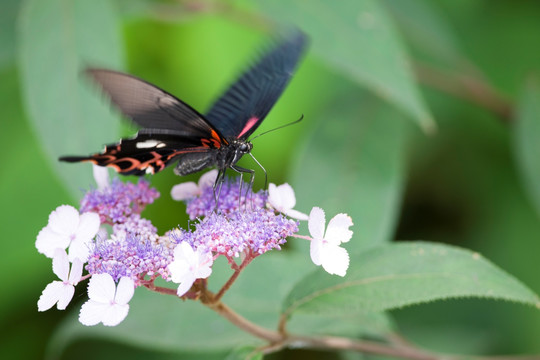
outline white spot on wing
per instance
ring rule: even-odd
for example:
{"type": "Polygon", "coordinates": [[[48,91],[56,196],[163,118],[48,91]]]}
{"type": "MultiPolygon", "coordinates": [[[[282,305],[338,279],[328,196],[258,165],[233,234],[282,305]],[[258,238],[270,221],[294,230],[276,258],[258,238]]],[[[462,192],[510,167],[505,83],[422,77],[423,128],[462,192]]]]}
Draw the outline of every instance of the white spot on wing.
{"type": "Polygon", "coordinates": [[[150,148],[159,147],[160,145],[164,146],[164,144],[159,142],[155,140],[147,140],[145,141],[136,143],[136,148],[142,149],[145,148],[150,148]]]}

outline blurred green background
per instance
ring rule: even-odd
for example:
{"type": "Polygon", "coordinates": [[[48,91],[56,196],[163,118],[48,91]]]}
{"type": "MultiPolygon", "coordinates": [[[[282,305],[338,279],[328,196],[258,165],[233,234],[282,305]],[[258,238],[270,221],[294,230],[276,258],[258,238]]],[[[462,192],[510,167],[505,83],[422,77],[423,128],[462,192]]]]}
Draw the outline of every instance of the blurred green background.
{"type": "MultiPolygon", "coordinates": [[[[3,151],[0,183],[2,244],[5,257],[0,263],[5,282],[0,297],[0,355],[6,359],[43,359],[48,343],[65,316],[74,316],[85,296],[81,286],[67,312],[52,310],[38,314],[36,302],[45,285],[54,279],[50,260],[37,253],[33,244],[49,213],[60,204],[77,205],[82,191],[92,185],[89,165],[59,165],[55,159],[59,154],[88,154],[134,130],[128,124],[120,128],[120,118],[87,86],[79,91],[69,86],[86,83],[78,74],[84,66],[107,66],[132,73],[160,86],[204,112],[253,58],[279,20],[295,24],[310,34],[313,45],[285,93],[258,132],[270,129],[306,115],[303,122],[255,140],[253,153],[265,167],[272,183],[292,182],[298,193],[298,209],[308,212],[311,206],[321,205],[331,214],[347,212],[354,218],[357,250],[389,240],[427,240],[452,244],[478,251],[539,293],[540,227],[536,168],[540,162],[535,126],[523,129],[515,124],[524,117],[540,120],[535,74],[540,66],[540,2],[532,0],[340,1],[324,13],[325,1],[95,1],[55,0],[51,2],[0,0],[0,142],[3,151]],[[410,59],[417,80],[401,66],[410,59]],[[380,38],[362,33],[381,26],[380,38]]],[[[515,354],[540,353],[540,314],[533,309],[510,303],[463,299],[418,306],[393,312],[398,329],[411,341],[442,352],[489,354],[515,354]]],[[[168,353],[123,341],[124,345],[83,338],[64,354],[64,358],[83,354],[89,358],[195,358],[195,354],[168,353]]],[[[163,232],[186,221],[182,205],[169,200],[170,186],[181,181],[169,170],[150,178],[163,196],[144,213],[163,232]]],[[[347,355],[289,351],[272,358],[336,358],[347,355]]],[[[215,352],[201,358],[224,358],[223,353],[215,352]]],[[[243,166],[256,167],[244,158],[243,166]]]]}

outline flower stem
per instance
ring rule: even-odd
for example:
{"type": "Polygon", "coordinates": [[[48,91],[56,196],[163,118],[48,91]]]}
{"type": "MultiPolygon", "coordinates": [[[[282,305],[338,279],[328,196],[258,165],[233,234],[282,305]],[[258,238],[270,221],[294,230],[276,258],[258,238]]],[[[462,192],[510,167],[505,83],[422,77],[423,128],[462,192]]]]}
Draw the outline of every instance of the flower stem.
{"type": "Polygon", "coordinates": [[[430,352],[417,348],[403,340],[394,342],[390,344],[379,342],[354,339],[344,337],[328,336],[306,336],[290,334],[286,333],[284,329],[285,320],[280,319],[280,327],[284,327],[278,331],[269,330],[254,323],[245,318],[220,301],[205,303],[206,307],[207,306],[239,328],[269,343],[258,349],[265,354],[273,353],[285,348],[295,348],[329,350],[347,350],[376,355],[391,356],[404,359],[417,360],[491,360],[540,360],[539,356],[505,356],[483,357],[460,355],[449,355],[430,352]]]}
{"type": "Polygon", "coordinates": [[[227,290],[231,287],[234,282],[238,277],[243,269],[251,262],[254,257],[250,252],[249,254],[247,254],[245,258],[237,269],[236,268],[234,272],[232,275],[228,280],[222,287],[214,297],[214,301],[218,302],[223,296],[227,290]]]}
{"type": "MultiPolygon", "coordinates": [[[[262,348],[263,352],[268,353],[275,352],[285,348],[304,348],[328,350],[350,350],[374,354],[390,356],[394,356],[406,359],[419,360],[438,360],[444,357],[410,347],[403,346],[395,347],[380,343],[346,338],[342,337],[324,336],[303,336],[286,334],[264,328],[256,324],[251,322],[237,313],[220,301],[206,305],[210,308],[229,321],[241,329],[259,338],[269,342],[270,345],[262,348]]],[[[454,358],[445,356],[445,360],[454,358]]]]}
{"type": "Polygon", "coordinates": [[[226,305],[220,301],[216,301],[216,302],[205,304],[220,315],[228,320],[239,328],[257,337],[267,341],[273,344],[283,341],[283,336],[277,332],[267,329],[256,324],[251,322],[234,311],[226,305]]]}
{"type": "Polygon", "coordinates": [[[177,291],[174,289],[169,288],[165,287],[156,286],[153,281],[149,281],[147,282],[141,282],[142,285],[148,289],[154,292],[161,293],[159,294],[172,295],[177,296],[177,291]]]}

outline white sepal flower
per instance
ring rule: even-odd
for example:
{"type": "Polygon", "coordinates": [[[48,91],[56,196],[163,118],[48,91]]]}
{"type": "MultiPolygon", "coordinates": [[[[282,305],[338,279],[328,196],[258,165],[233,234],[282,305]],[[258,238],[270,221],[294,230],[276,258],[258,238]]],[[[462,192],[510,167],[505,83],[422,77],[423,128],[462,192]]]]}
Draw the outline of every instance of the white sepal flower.
{"type": "Polygon", "coordinates": [[[214,169],[202,175],[199,180],[197,184],[193,182],[186,182],[179,184],[175,185],[171,190],[171,196],[174,200],[179,201],[184,201],[199,196],[205,188],[212,186],[214,184],[218,174],[218,170],[214,169]]]}
{"type": "Polygon", "coordinates": [[[179,284],[177,292],[178,296],[183,296],[192,286],[196,279],[202,278],[206,278],[210,275],[212,271],[211,267],[213,263],[213,259],[212,254],[199,248],[195,252],[187,242],[182,242],[174,249],[174,259],[168,266],[171,276],[172,281],[179,284]]]}
{"type": "Polygon", "coordinates": [[[268,203],[271,207],[280,212],[292,218],[300,220],[308,220],[308,215],[293,209],[296,204],[296,200],[295,196],[294,191],[291,186],[287,183],[277,186],[270,182],[268,191],[269,193],[268,199],[268,203]]]}
{"type": "Polygon", "coordinates": [[[60,249],[64,250],[69,247],[69,260],[72,261],[76,258],[86,261],[89,254],[89,244],[98,232],[100,224],[99,214],[90,212],[80,214],[74,207],[67,205],[61,205],[52,212],[49,217],[48,225],[41,230],[37,237],[35,245],[39,252],[50,258],[54,256],[56,249],[60,249]]]}
{"type": "Polygon", "coordinates": [[[54,281],[46,286],[41,295],[38,301],[38,311],[46,311],[56,304],[59,310],[64,310],[67,306],[73,297],[75,289],[74,285],[76,285],[81,279],[83,268],[83,262],[79,259],[74,259],[70,272],[68,256],[63,249],[57,249],[53,258],[53,271],[61,281],[54,281]]]}
{"type": "Polygon", "coordinates": [[[93,175],[96,183],[98,187],[98,190],[102,190],[110,186],[110,178],[109,174],[108,167],[93,165],[93,175]]]}
{"type": "Polygon", "coordinates": [[[119,282],[117,288],[111,275],[104,273],[102,274],[96,274],[91,277],[88,287],[88,293],[89,299],[81,308],[79,316],[79,320],[83,325],[90,326],[96,325],[101,322],[106,326],[115,326],[124,320],[128,313],[129,309],[128,303],[131,299],[134,293],[135,283],[130,277],[122,277],[119,282]]]}
{"type": "Polygon", "coordinates": [[[314,207],[311,212],[309,217],[308,226],[312,238],[310,249],[311,260],[317,265],[321,265],[328,273],[343,276],[345,275],[349,265],[349,256],[346,250],[339,246],[342,242],[347,242],[351,239],[353,232],[348,228],[353,225],[352,220],[347,214],[339,214],[332,218],[329,223],[325,234],[325,216],[324,211],[320,208],[314,207]]]}

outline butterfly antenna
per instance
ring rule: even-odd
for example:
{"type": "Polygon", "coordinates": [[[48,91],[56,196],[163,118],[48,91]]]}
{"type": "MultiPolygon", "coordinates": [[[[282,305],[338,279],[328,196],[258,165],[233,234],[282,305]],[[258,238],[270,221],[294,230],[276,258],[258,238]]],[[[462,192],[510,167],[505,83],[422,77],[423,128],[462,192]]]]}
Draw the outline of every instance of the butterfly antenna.
{"type": "Polygon", "coordinates": [[[298,123],[304,119],[304,115],[302,114],[300,118],[294,121],[283,125],[273,129],[268,130],[250,139],[250,141],[251,141],[261,136],[270,132],[284,128],[298,123]]]}

